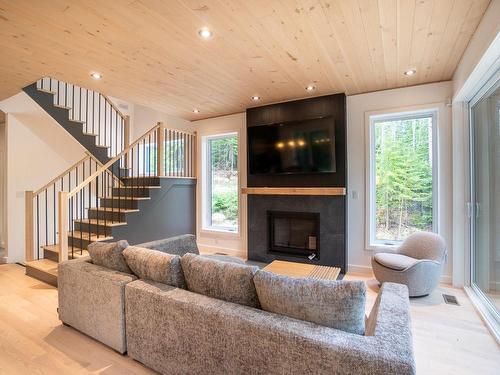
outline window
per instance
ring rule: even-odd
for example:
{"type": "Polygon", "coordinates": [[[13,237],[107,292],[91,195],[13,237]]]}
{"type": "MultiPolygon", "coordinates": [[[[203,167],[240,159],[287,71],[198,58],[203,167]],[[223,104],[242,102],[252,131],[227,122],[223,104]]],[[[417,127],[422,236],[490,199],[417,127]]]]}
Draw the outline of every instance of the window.
{"type": "Polygon", "coordinates": [[[234,232],[238,232],[239,214],[239,197],[238,158],[238,137],[236,133],[205,137],[203,143],[205,159],[204,162],[204,182],[203,213],[204,221],[203,225],[204,229],[234,232]]]}
{"type": "Polygon", "coordinates": [[[369,128],[370,148],[370,163],[368,193],[370,206],[368,218],[369,222],[368,247],[387,246],[395,245],[402,241],[409,235],[417,230],[436,231],[436,198],[435,189],[436,183],[435,172],[435,144],[436,112],[426,112],[371,116],[369,128]]]}

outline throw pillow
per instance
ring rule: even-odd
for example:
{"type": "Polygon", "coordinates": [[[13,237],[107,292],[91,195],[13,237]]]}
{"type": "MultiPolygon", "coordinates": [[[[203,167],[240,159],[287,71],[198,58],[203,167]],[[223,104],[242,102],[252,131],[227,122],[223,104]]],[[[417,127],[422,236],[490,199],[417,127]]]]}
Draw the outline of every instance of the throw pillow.
{"type": "Polygon", "coordinates": [[[147,279],[176,287],[185,288],[185,284],[179,256],[166,253],[159,251],[132,246],[129,246],[123,253],[127,264],[135,275],[142,279],[147,279]]]}
{"type": "Polygon", "coordinates": [[[123,250],[128,247],[128,242],[125,240],[119,240],[121,241],[107,243],[105,242],[95,242],[88,245],[88,251],[93,263],[110,269],[131,274],[132,273],[123,256],[123,250]]]}
{"type": "Polygon", "coordinates": [[[341,330],[362,335],[364,334],[366,289],[364,282],[360,281],[337,281],[303,278],[297,278],[279,275],[270,272],[259,270],[254,277],[254,282],[262,309],[271,312],[341,330]]]}
{"type": "Polygon", "coordinates": [[[181,263],[187,287],[190,291],[226,301],[257,308],[259,304],[255,286],[253,282],[253,276],[257,272],[258,267],[216,260],[188,253],[181,257],[181,263]]]}

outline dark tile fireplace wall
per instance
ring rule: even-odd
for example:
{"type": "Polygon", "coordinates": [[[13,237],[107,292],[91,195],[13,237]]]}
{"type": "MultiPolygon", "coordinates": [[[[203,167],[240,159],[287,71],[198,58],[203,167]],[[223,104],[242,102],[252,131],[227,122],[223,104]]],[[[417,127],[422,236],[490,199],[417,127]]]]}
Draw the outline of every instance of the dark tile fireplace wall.
{"type": "Polygon", "coordinates": [[[248,239],[249,259],[268,263],[277,259],[324,265],[335,265],[345,269],[345,238],[344,234],[345,226],[345,197],[341,196],[281,196],[259,195],[248,195],[248,228],[249,234],[248,239]],[[267,216],[267,211],[309,212],[314,213],[319,213],[320,221],[319,242],[320,254],[319,259],[308,260],[307,256],[300,257],[292,255],[280,254],[269,251],[269,244],[267,216]]]}
{"type": "MultiPolygon", "coordinates": [[[[346,235],[346,196],[294,195],[257,195],[249,194],[248,199],[248,259],[266,262],[270,262],[277,259],[341,267],[341,273],[347,272],[346,235]],[[267,215],[268,211],[280,211],[320,213],[320,230],[319,239],[320,255],[319,259],[310,260],[305,256],[290,256],[269,251],[269,244],[267,215]]],[[[336,173],[290,175],[277,174],[261,175],[250,175],[247,169],[247,187],[343,187],[347,189],[346,120],[345,94],[336,94],[327,96],[281,103],[255,108],[247,109],[247,127],[258,126],[295,121],[328,118],[335,123],[335,149],[336,173]]]]}
{"type": "Polygon", "coordinates": [[[290,255],[319,257],[320,253],[320,248],[319,243],[320,235],[319,231],[320,227],[320,217],[319,213],[311,212],[283,211],[273,211],[267,210],[268,244],[268,248],[270,252],[274,252],[280,254],[290,255]]]}

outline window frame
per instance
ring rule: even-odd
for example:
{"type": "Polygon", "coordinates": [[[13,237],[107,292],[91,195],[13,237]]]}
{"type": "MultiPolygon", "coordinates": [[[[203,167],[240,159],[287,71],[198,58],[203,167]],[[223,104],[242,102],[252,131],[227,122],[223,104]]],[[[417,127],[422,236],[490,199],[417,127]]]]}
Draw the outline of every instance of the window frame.
{"type": "Polygon", "coordinates": [[[202,194],[201,199],[202,203],[201,210],[201,216],[202,226],[201,231],[207,233],[217,233],[229,235],[239,236],[241,229],[241,199],[239,194],[241,177],[240,174],[240,153],[241,149],[240,144],[240,134],[236,131],[226,132],[203,136],[202,139],[202,157],[201,161],[202,171],[202,194]],[[238,154],[236,168],[238,174],[237,179],[237,198],[238,205],[237,226],[236,231],[229,227],[217,226],[211,225],[212,203],[212,189],[211,164],[210,141],[220,139],[227,138],[232,136],[236,137],[238,154]]]}
{"type": "Polygon", "coordinates": [[[384,121],[399,120],[432,117],[432,202],[433,206],[432,211],[433,217],[432,232],[439,233],[438,180],[438,168],[439,164],[438,155],[438,129],[439,113],[438,108],[426,108],[405,111],[401,110],[366,113],[367,131],[367,137],[368,143],[367,147],[366,190],[366,203],[365,246],[367,250],[374,251],[385,251],[397,248],[404,240],[376,240],[376,188],[375,184],[376,176],[375,143],[375,135],[374,126],[377,122],[384,121]]]}

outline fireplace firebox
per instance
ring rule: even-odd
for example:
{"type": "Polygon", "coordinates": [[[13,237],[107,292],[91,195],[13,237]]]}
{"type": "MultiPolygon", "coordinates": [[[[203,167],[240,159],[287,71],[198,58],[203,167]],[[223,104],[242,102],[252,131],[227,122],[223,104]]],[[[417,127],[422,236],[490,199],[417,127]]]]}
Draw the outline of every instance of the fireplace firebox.
{"type": "Polygon", "coordinates": [[[320,242],[319,238],[320,232],[320,213],[302,212],[272,211],[267,211],[268,231],[269,246],[268,251],[272,253],[284,254],[301,257],[306,257],[312,260],[319,260],[320,256],[320,242]]]}

